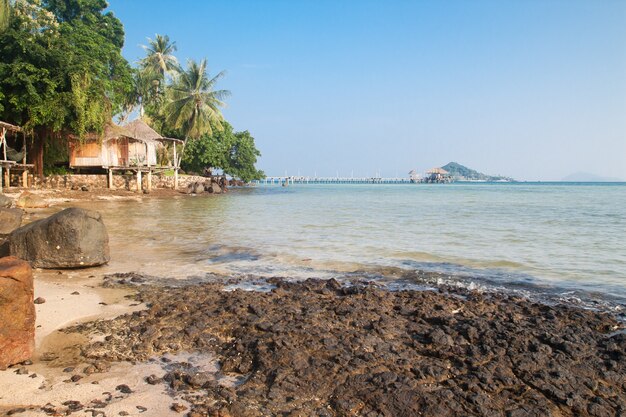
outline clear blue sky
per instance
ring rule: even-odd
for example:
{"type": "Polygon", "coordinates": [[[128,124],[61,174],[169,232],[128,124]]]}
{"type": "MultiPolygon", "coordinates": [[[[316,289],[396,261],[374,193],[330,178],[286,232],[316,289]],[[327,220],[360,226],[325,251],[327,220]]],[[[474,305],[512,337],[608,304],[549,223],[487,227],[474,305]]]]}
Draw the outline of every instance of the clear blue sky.
{"type": "Polygon", "coordinates": [[[509,175],[519,179],[557,180],[577,170],[626,179],[626,1],[532,1],[350,1],[344,0],[220,1],[110,0],[110,7],[126,27],[125,56],[133,63],[144,53],[140,46],[156,33],[169,35],[177,43],[179,60],[208,58],[211,73],[228,71],[220,86],[233,92],[224,114],[237,130],[250,130],[263,154],[259,165],[267,174],[338,175],[404,175],[413,168],[421,170],[455,161],[486,173],[509,175]]]}

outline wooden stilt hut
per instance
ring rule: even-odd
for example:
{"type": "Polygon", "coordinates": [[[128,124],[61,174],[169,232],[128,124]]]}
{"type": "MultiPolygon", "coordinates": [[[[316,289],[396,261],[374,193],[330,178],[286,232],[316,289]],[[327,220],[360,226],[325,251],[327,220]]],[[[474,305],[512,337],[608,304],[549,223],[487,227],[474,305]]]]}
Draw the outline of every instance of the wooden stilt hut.
{"type": "MultiPolygon", "coordinates": [[[[183,143],[183,141],[179,139],[164,137],[157,132],[141,119],[137,119],[131,122],[130,122],[124,126],[135,138],[146,141],[146,142],[150,141],[161,144],[162,146],[166,143],[172,143],[173,155],[172,167],[165,167],[166,168],[174,168],[174,188],[178,190],[178,174],[180,161],[177,154],[176,143],[183,143]]],[[[164,168],[164,167],[157,167],[155,162],[152,167],[148,166],[148,188],[151,189],[151,178],[153,169],[164,168]]]]}
{"type": "Polygon", "coordinates": [[[10,174],[11,170],[22,170],[22,180],[24,188],[28,186],[28,170],[34,165],[26,163],[26,149],[25,138],[23,141],[22,150],[18,151],[10,147],[7,142],[7,134],[12,133],[16,134],[22,131],[21,127],[0,121],[0,192],[3,192],[3,186],[10,187],[10,174]]]}

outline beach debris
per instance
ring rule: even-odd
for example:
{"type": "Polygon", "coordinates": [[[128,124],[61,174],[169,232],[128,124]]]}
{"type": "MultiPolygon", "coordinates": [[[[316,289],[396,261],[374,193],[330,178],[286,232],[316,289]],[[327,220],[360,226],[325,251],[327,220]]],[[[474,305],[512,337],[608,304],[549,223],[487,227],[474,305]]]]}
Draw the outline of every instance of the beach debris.
{"type": "Polygon", "coordinates": [[[41,197],[35,194],[26,191],[21,194],[17,199],[15,203],[16,207],[21,208],[45,208],[50,205],[41,197]]]}
{"type": "Polygon", "coordinates": [[[14,372],[18,375],[27,375],[29,373],[27,368],[25,367],[20,367],[14,372]]]}
{"type": "Polygon", "coordinates": [[[77,382],[83,378],[84,377],[78,374],[76,374],[74,375],[69,379],[73,382],[77,382]]]}
{"type": "Polygon", "coordinates": [[[133,391],[128,385],[124,384],[121,384],[116,387],[117,392],[118,391],[119,391],[124,394],[129,394],[133,393],[133,391]]]}
{"type": "Polygon", "coordinates": [[[27,411],[26,408],[19,407],[21,408],[16,408],[12,409],[7,412],[7,415],[10,416],[18,414],[24,413],[27,411]]]}
{"type": "Polygon", "coordinates": [[[28,263],[15,257],[0,258],[0,370],[5,369],[10,365],[21,363],[31,358],[34,350],[35,318],[35,308],[33,302],[34,293],[32,269],[28,263]]]}
{"type": "Polygon", "coordinates": [[[179,413],[181,413],[187,410],[188,408],[185,406],[181,404],[177,403],[173,403],[171,406],[171,409],[176,412],[179,413]]]}
{"type": "Polygon", "coordinates": [[[20,227],[22,220],[23,212],[21,209],[7,208],[0,207],[0,235],[8,235],[14,230],[20,227]]]}
{"type": "Polygon", "coordinates": [[[145,378],[145,380],[146,382],[151,385],[155,385],[161,382],[162,382],[162,378],[160,378],[153,374],[152,374],[145,378]]]}
{"type": "Polygon", "coordinates": [[[33,303],[36,304],[44,304],[46,302],[45,298],[41,297],[36,297],[38,298],[34,299],[33,303]]]}
{"type": "Polygon", "coordinates": [[[32,267],[43,268],[79,268],[102,265],[110,260],[108,241],[108,235],[100,213],[79,208],[68,208],[47,218],[30,223],[13,231],[9,238],[10,253],[31,263],[32,267]]]}
{"type": "Polygon", "coordinates": [[[76,291],[75,291],[70,294],[71,295],[80,295],[80,292],[76,291]]]}

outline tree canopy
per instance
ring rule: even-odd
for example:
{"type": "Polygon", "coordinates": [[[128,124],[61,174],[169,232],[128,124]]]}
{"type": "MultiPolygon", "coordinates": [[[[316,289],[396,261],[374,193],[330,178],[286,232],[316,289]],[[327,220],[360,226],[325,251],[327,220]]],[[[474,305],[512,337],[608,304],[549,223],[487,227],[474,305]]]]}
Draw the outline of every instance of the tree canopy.
{"type": "Polygon", "coordinates": [[[23,127],[33,139],[29,153],[39,175],[43,175],[43,153],[58,137],[70,135],[81,138],[92,132],[100,133],[114,115],[130,115],[138,108],[141,117],[146,117],[154,127],[169,136],[185,138],[189,147],[188,164],[196,166],[203,161],[208,165],[222,168],[241,179],[259,176],[254,166],[259,153],[249,132],[233,132],[232,128],[220,135],[225,121],[221,111],[230,92],[215,88],[225,72],[209,77],[206,59],[188,61],[186,68],[181,68],[175,55],[177,45],[165,35],[157,35],[144,47],[146,55],[134,69],[121,54],[125,34],[122,22],[109,11],[106,0],[0,0],[0,119],[23,127]],[[209,152],[205,155],[194,155],[190,152],[209,152]],[[224,155],[216,156],[219,149],[224,155]]]}
{"type": "Polygon", "coordinates": [[[6,29],[0,35],[0,54],[3,58],[0,64],[0,118],[22,126],[28,131],[33,132],[36,143],[43,149],[43,142],[56,134],[68,132],[81,137],[90,131],[100,132],[113,115],[121,110],[126,96],[132,88],[132,74],[130,66],[121,54],[124,38],[123,24],[110,12],[104,12],[108,4],[103,0],[16,0],[12,6],[11,18],[6,29]]]}
{"type": "Polygon", "coordinates": [[[223,122],[221,130],[215,129],[212,135],[204,135],[197,139],[188,141],[185,153],[182,160],[182,166],[184,170],[200,173],[207,167],[221,169],[227,174],[247,182],[257,179],[264,178],[265,174],[254,167],[261,152],[256,147],[253,138],[248,131],[235,132],[229,122],[223,122]]]}

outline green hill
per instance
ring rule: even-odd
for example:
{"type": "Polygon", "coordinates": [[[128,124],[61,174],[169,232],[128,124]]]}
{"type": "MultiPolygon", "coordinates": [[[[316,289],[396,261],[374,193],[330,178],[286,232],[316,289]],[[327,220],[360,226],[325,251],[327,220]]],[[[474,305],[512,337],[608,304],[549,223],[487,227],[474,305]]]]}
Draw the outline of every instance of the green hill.
{"type": "Polygon", "coordinates": [[[508,177],[487,175],[477,171],[464,166],[455,162],[451,162],[441,167],[441,168],[449,172],[451,176],[458,180],[489,181],[513,181],[513,179],[508,177]]]}

